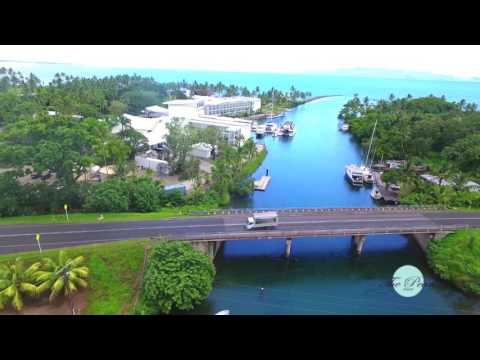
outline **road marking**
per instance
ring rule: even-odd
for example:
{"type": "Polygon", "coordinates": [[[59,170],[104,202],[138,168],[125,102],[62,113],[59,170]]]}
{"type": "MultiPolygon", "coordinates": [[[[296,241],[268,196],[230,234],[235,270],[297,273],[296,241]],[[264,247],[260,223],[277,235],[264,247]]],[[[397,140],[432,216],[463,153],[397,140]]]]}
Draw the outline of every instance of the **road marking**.
{"type": "MultiPolygon", "coordinates": [[[[197,224],[193,225],[155,226],[144,227],[122,228],[115,228],[91,230],[81,230],[50,232],[41,232],[42,235],[78,234],[89,233],[114,232],[121,231],[153,230],[157,229],[164,230],[174,229],[193,228],[216,227],[222,226],[226,227],[241,226],[245,223],[232,223],[230,224],[197,224]]],[[[386,222],[387,219],[390,222],[413,221],[422,221],[429,222],[455,220],[480,220],[480,217],[468,218],[437,218],[433,219],[418,217],[414,218],[370,219],[324,220],[288,221],[279,223],[279,225],[294,225],[311,224],[334,223],[353,223],[376,222],[386,222]]],[[[23,234],[6,234],[0,235],[0,238],[20,237],[31,236],[35,235],[35,233],[27,233],[23,234]]]]}

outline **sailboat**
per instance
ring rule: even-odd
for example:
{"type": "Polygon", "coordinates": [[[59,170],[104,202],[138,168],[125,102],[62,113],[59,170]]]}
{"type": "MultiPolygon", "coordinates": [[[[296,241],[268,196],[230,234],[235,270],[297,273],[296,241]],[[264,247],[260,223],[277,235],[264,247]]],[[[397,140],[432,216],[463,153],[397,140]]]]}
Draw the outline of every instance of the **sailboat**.
{"type": "Polygon", "coordinates": [[[373,140],[377,124],[378,118],[375,123],[370,142],[365,163],[359,166],[353,164],[346,166],[346,175],[351,183],[356,186],[360,186],[364,184],[373,184],[374,180],[373,172],[369,166],[368,168],[368,161],[373,140]],[[361,181],[357,178],[361,175],[361,181]]]}
{"type": "MultiPolygon", "coordinates": [[[[368,184],[372,184],[374,179],[373,180],[373,175],[372,171],[370,167],[368,167],[368,162],[375,132],[377,124],[378,119],[376,119],[369,146],[365,163],[365,165],[361,165],[360,168],[362,170],[364,178],[364,182],[368,184]]],[[[373,158],[372,161],[373,163],[373,158]]]]}

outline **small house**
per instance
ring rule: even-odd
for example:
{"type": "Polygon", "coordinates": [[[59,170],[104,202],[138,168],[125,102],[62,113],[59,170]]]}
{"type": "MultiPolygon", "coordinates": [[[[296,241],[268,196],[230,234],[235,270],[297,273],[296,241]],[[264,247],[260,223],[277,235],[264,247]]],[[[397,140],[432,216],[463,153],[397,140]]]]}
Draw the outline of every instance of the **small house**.
{"type": "Polygon", "coordinates": [[[207,159],[211,158],[213,149],[213,146],[209,144],[203,143],[198,143],[193,145],[192,144],[192,148],[190,152],[190,155],[194,157],[200,158],[207,159]]]}

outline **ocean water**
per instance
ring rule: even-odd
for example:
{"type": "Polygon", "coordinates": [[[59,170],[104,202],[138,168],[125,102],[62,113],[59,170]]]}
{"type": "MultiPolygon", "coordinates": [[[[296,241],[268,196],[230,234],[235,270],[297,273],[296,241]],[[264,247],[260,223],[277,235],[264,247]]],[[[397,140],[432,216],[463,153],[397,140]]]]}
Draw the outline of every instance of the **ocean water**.
{"type": "MultiPolygon", "coordinates": [[[[287,261],[282,257],[285,244],[283,240],[245,241],[227,241],[215,262],[217,273],[214,288],[207,301],[191,312],[197,314],[211,314],[228,308],[232,314],[468,314],[480,312],[480,300],[466,295],[431,274],[423,254],[416,244],[401,236],[368,236],[362,254],[359,258],[352,257],[350,237],[329,237],[293,239],[292,258],[287,261]],[[391,287],[393,273],[399,267],[407,264],[414,265],[422,271],[426,285],[419,295],[412,298],[402,298],[391,287]],[[263,295],[259,292],[260,286],[265,289],[263,295]]],[[[479,103],[480,83],[452,81],[424,81],[317,75],[295,75],[251,74],[129,69],[104,69],[67,65],[44,65],[10,64],[14,69],[34,73],[46,82],[57,72],[88,77],[94,75],[98,77],[126,73],[153,77],[159,81],[191,81],[233,84],[266,90],[273,87],[287,91],[292,85],[302,91],[309,91],[314,95],[341,95],[308,103],[288,112],[285,118],[273,119],[280,123],[290,119],[296,124],[296,136],[290,139],[267,137],[259,141],[267,145],[268,155],[254,176],[258,178],[268,169],[272,179],[266,192],[255,192],[250,198],[232,201],[231,207],[273,208],[288,207],[375,207],[367,188],[353,188],[344,180],[344,166],[349,163],[359,163],[364,155],[348,134],[338,131],[337,116],[343,104],[355,94],[372,99],[387,98],[392,92],[397,98],[409,94],[414,96],[445,95],[447,99],[456,101],[463,100],[479,103]]]]}

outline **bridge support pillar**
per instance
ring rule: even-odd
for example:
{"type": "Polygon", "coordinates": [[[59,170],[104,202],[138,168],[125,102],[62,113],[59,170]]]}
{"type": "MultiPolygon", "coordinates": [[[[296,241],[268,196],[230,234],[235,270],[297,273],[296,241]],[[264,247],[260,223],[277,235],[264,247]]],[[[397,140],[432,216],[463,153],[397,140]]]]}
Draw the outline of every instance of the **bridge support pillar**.
{"type": "Polygon", "coordinates": [[[292,241],[294,239],[290,238],[287,238],[286,241],[285,252],[285,256],[288,260],[289,259],[291,255],[292,241]]]}
{"type": "Polygon", "coordinates": [[[364,243],[366,239],[366,235],[353,235],[352,237],[352,241],[354,248],[355,246],[354,252],[355,250],[356,255],[360,255],[362,251],[364,243]]]}
{"type": "Polygon", "coordinates": [[[218,252],[222,245],[222,242],[218,241],[192,241],[191,243],[193,248],[207,255],[213,260],[214,260],[218,252]]]}

